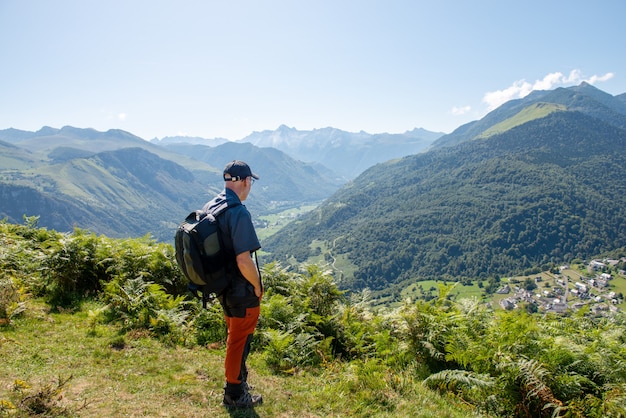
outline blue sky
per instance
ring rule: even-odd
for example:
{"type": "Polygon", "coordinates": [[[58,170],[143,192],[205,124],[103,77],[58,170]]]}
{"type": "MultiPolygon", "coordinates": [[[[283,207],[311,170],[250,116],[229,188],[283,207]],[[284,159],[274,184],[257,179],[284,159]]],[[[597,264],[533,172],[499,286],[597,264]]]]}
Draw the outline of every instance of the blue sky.
{"type": "Polygon", "coordinates": [[[255,131],[273,130],[282,124],[302,130],[332,127],[352,132],[399,133],[418,127],[447,134],[463,124],[480,118],[506,100],[522,97],[532,90],[571,86],[584,80],[613,95],[626,92],[625,26],[626,0],[477,1],[363,0],[224,0],[150,1],[132,0],[0,0],[0,129],[12,128],[35,131],[46,125],[58,128],[66,125],[101,130],[122,129],[146,139],[183,135],[238,140],[255,131]]]}

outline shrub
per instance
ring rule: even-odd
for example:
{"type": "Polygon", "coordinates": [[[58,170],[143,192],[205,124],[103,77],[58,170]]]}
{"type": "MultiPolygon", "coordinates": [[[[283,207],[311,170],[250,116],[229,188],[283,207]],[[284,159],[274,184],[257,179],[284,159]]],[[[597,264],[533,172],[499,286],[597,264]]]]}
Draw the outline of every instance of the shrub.
{"type": "Polygon", "coordinates": [[[193,320],[193,326],[195,333],[196,343],[202,346],[224,342],[227,336],[227,331],[223,315],[222,309],[219,303],[215,302],[207,305],[207,309],[200,309],[197,313],[193,320]]]}
{"type": "Polygon", "coordinates": [[[56,232],[43,229],[36,229],[37,218],[29,218],[25,217],[26,225],[9,224],[5,220],[0,222],[0,278],[8,278],[20,285],[26,285],[28,289],[42,296],[43,292],[36,292],[42,287],[40,277],[41,263],[44,257],[44,252],[43,248],[48,240],[60,236],[56,232]]]}
{"type": "Polygon", "coordinates": [[[98,257],[100,266],[106,274],[100,278],[106,281],[117,280],[121,277],[132,278],[141,276],[146,280],[160,285],[169,293],[177,295],[184,294],[186,290],[186,282],[175,261],[174,249],[170,244],[158,243],[148,236],[140,238],[116,240],[103,237],[99,246],[98,257]]]}
{"type": "Polygon", "coordinates": [[[87,295],[91,294],[95,295],[100,289],[99,284],[99,261],[96,255],[98,240],[95,234],[86,232],[76,228],[72,234],[64,234],[57,240],[49,242],[48,255],[45,260],[43,278],[46,300],[53,306],[65,307],[74,305],[87,295]]]}
{"type": "Polygon", "coordinates": [[[25,302],[23,300],[22,292],[17,287],[12,279],[8,278],[2,279],[0,277],[0,325],[8,324],[12,319],[22,313],[26,308],[25,302]]]}
{"type": "Polygon", "coordinates": [[[269,368],[275,372],[280,373],[292,374],[299,368],[316,366],[319,365],[323,358],[322,353],[318,348],[323,342],[318,336],[302,332],[295,333],[293,332],[268,329],[264,333],[267,344],[264,350],[264,359],[269,368]]]}
{"type": "Polygon", "coordinates": [[[50,417],[75,416],[75,412],[63,404],[63,392],[65,387],[72,376],[65,378],[59,377],[54,384],[47,384],[38,389],[33,387],[25,381],[19,380],[15,381],[13,387],[13,399],[9,400],[0,400],[0,413],[4,416],[27,416],[50,417]]]}
{"type": "Polygon", "coordinates": [[[107,316],[110,321],[121,322],[124,330],[139,329],[146,329],[151,331],[154,335],[163,337],[167,336],[173,341],[178,341],[177,337],[172,338],[172,333],[178,333],[183,328],[189,313],[184,309],[186,302],[182,296],[173,296],[165,292],[161,285],[144,281],[142,276],[124,281],[122,285],[115,281],[109,282],[105,287],[105,297],[108,302],[108,309],[107,316]]]}

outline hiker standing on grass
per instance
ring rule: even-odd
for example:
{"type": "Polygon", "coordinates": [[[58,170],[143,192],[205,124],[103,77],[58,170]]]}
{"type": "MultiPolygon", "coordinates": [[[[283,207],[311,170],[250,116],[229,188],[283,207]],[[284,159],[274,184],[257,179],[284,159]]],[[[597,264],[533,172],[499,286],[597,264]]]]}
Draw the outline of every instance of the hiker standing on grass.
{"type": "Polygon", "coordinates": [[[223,174],[225,189],[213,199],[205,204],[203,211],[210,212],[226,204],[229,208],[217,218],[226,254],[233,260],[228,262],[229,267],[227,271],[231,285],[217,297],[223,309],[228,332],[226,345],[225,368],[226,383],[223,402],[225,406],[248,408],[262,403],[262,396],[250,394],[247,382],[247,374],[246,360],[249,353],[252,337],[258,321],[263,290],[258,264],[253,259],[251,255],[261,247],[248,210],[241,202],[245,201],[255,180],[259,178],[244,161],[234,160],[226,165],[223,174]]]}

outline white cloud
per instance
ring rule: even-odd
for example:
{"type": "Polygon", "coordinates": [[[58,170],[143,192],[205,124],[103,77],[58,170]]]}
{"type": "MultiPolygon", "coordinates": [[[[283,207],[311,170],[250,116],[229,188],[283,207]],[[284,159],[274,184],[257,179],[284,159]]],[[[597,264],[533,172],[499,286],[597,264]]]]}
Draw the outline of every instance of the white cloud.
{"type": "Polygon", "coordinates": [[[576,69],[575,69],[570,72],[569,76],[565,79],[564,80],[565,83],[575,83],[579,82],[582,78],[582,74],[580,70],[576,69]]]}
{"type": "Polygon", "coordinates": [[[451,114],[457,116],[463,115],[467,113],[471,110],[471,106],[466,106],[458,107],[454,106],[451,110],[451,114]]]}
{"type": "Polygon", "coordinates": [[[613,78],[614,77],[614,73],[610,72],[602,76],[599,76],[595,75],[586,80],[588,83],[593,85],[597,82],[602,82],[607,81],[613,78]]]}
{"type": "Polygon", "coordinates": [[[574,74],[575,70],[570,73],[570,76],[566,78],[563,74],[559,72],[551,73],[547,75],[541,80],[536,80],[532,87],[532,90],[549,90],[554,86],[563,83],[567,82],[569,80],[573,80],[570,82],[575,82],[575,80],[579,78],[579,74],[574,74]]]}
{"type": "Polygon", "coordinates": [[[513,99],[524,97],[532,91],[532,86],[524,80],[520,80],[513,83],[513,85],[505,89],[486,93],[483,98],[483,102],[488,105],[488,110],[492,110],[504,103],[513,99]]]}
{"type": "Polygon", "coordinates": [[[606,81],[612,78],[614,74],[610,72],[600,76],[596,75],[584,79],[580,70],[574,69],[567,76],[560,72],[551,73],[546,75],[543,79],[537,80],[532,84],[523,79],[516,81],[509,87],[505,89],[486,93],[483,98],[483,102],[487,104],[489,112],[506,102],[510,100],[522,98],[528,95],[534,90],[549,90],[561,85],[565,85],[578,84],[585,81],[591,84],[606,81]]]}
{"type": "Polygon", "coordinates": [[[127,114],[125,113],[119,113],[117,118],[121,121],[125,121],[127,117],[127,114]]]}

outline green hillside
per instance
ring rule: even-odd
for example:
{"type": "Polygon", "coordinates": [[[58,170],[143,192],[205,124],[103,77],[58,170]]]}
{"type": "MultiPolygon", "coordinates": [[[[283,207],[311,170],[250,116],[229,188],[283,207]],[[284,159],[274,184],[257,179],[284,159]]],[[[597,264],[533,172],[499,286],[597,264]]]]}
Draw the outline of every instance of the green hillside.
{"type": "Polygon", "coordinates": [[[36,164],[36,157],[27,151],[6,142],[0,141],[0,166],[5,170],[17,170],[29,168],[36,164]]]}
{"type": "Polygon", "coordinates": [[[559,263],[576,258],[583,259],[626,244],[626,232],[623,221],[626,217],[626,167],[623,162],[626,145],[626,131],[576,112],[553,112],[542,118],[529,121],[499,134],[372,167],[313,211],[289,225],[264,242],[264,248],[277,260],[313,260],[323,256],[326,261],[347,260],[354,274],[342,276],[342,286],[354,289],[382,289],[394,283],[431,279],[460,280],[519,274],[534,266],[559,263]]]}
{"type": "Polygon", "coordinates": [[[57,163],[44,163],[26,170],[4,171],[0,187],[0,194],[3,198],[0,215],[14,222],[20,222],[23,216],[39,215],[43,225],[63,231],[71,231],[75,226],[118,237],[151,235],[168,242],[181,218],[208,199],[207,187],[198,181],[192,173],[172,161],[165,160],[141,148],[131,148],[104,152],[84,158],[77,158],[57,163]]]}
{"type": "MultiPolygon", "coordinates": [[[[0,140],[13,145],[33,156],[34,159],[43,164],[60,162],[75,158],[86,158],[102,152],[113,151],[130,148],[141,148],[164,159],[173,161],[186,168],[202,181],[206,179],[206,173],[217,172],[215,168],[178,154],[169,152],[128,132],[117,129],[111,129],[105,132],[97,131],[93,129],[84,129],[68,126],[59,129],[44,127],[36,132],[31,132],[12,129],[0,130],[0,140]]],[[[32,162],[28,168],[33,168],[32,162]]],[[[1,166],[4,170],[7,166],[1,166]]]]}
{"type": "Polygon", "coordinates": [[[565,106],[551,103],[537,103],[523,109],[516,115],[492,126],[484,131],[476,137],[476,139],[487,138],[493,135],[506,132],[510,129],[535,119],[539,119],[544,117],[555,111],[562,111],[566,110],[565,106]]]}
{"type": "Polygon", "coordinates": [[[254,410],[226,411],[221,405],[225,330],[220,306],[212,305],[203,310],[199,302],[183,295],[185,284],[175,264],[171,246],[145,238],[117,240],[79,230],[67,235],[37,227],[34,217],[24,225],[0,224],[0,416],[24,416],[85,417],[118,416],[252,417],[265,416],[313,417],[338,416],[371,417],[456,417],[623,416],[626,412],[626,354],[623,349],[626,319],[621,311],[606,317],[581,308],[577,313],[531,315],[524,311],[494,311],[476,300],[453,297],[453,286],[441,285],[432,301],[407,301],[396,309],[373,308],[367,292],[343,294],[326,271],[315,265],[303,266],[297,271],[288,271],[273,263],[262,266],[265,290],[249,363],[254,391],[264,396],[264,404],[254,410]]]}

